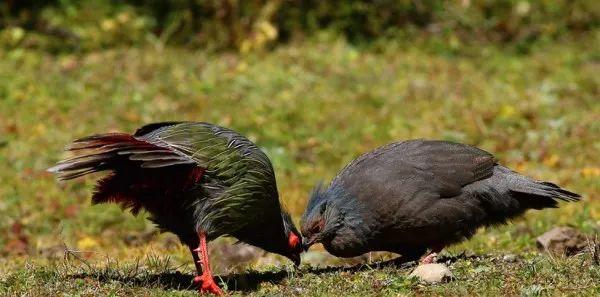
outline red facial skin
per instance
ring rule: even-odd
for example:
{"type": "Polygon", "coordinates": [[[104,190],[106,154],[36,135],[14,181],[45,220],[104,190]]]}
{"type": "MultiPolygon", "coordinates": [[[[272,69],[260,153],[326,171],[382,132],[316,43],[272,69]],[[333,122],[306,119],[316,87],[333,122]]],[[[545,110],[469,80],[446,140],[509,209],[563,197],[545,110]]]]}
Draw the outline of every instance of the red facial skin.
{"type": "Polygon", "coordinates": [[[288,257],[293,261],[296,266],[300,265],[301,258],[300,260],[300,254],[303,250],[302,241],[301,243],[301,238],[293,232],[290,232],[288,236],[288,245],[290,253],[288,257]]]}
{"type": "Polygon", "coordinates": [[[290,232],[288,241],[290,249],[294,250],[295,249],[297,248],[301,241],[299,237],[295,234],[292,232],[290,232]]]}

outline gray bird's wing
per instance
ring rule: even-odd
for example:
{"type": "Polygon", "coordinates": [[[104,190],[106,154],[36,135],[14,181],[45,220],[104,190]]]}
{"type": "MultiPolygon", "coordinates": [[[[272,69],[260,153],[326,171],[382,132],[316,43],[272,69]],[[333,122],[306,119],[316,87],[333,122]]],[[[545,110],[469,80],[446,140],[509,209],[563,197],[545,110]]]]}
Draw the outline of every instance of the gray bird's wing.
{"type": "MultiPolygon", "coordinates": [[[[435,214],[441,217],[452,212],[450,208],[458,208],[452,202],[451,198],[460,196],[465,185],[491,177],[496,160],[490,153],[468,145],[442,141],[412,140],[389,144],[361,156],[347,166],[332,182],[332,186],[340,186],[350,194],[346,199],[353,200],[365,206],[375,225],[399,224],[404,225],[426,225],[429,218],[421,215],[431,209],[442,203],[448,208],[435,214]]],[[[456,210],[462,214],[466,209],[456,210]]]]}

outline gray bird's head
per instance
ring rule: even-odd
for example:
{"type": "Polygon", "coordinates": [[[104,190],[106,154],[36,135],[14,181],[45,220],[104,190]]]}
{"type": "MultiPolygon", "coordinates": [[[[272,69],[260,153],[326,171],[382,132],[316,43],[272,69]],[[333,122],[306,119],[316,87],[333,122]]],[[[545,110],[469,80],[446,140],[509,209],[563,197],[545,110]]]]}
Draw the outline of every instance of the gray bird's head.
{"type": "Polygon", "coordinates": [[[343,214],[335,203],[340,193],[333,188],[324,189],[322,184],[318,184],[313,191],[311,198],[301,220],[301,229],[303,237],[303,246],[306,251],[313,244],[323,242],[334,236],[336,231],[343,225],[343,214]]]}

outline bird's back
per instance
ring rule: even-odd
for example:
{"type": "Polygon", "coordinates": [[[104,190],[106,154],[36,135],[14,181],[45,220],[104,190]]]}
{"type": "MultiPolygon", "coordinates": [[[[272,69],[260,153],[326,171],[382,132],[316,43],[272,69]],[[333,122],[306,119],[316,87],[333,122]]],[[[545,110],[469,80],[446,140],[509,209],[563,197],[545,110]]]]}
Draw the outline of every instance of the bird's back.
{"type": "MultiPolygon", "coordinates": [[[[337,204],[360,212],[362,217],[361,226],[354,227],[362,232],[353,240],[362,240],[364,247],[356,250],[384,250],[403,253],[408,249],[420,249],[424,246],[443,245],[460,241],[473,235],[477,228],[483,225],[502,223],[530,208],[554,207],[557,199],[572,201],[578,199],[578,195],[559,188],[553,184],[539,182],[516,173],[498,164],[492,154],[468,145],[442,141],[412,140],[389,144],[361,156],[345,167],[331,183],[330,189],[342,189],[346,194],[332,199],[340,199],[337,204]]],[[[334,243],[352,239],[334,238],[334,243]]]]}
{"type": "MultiPolygon", "coordinates": [[[[455,143],[441,141],[412,140],[388,144],[358,157],[342,170],[332,181],[331,187],[340,187],[351,193],[353,198],[382,211],[382,215],[388,215],[388,211],[395,211],[400,209],[404,212],[419,211],[412,208],[412,203],[425,204],[430,200],[442,197],[453,197],[461,193],[464,186],[475,181],[488,178],[492,175],[496,160],[491,154],[471,146],[455,143]]],[[[413,205],[418,209],[422,206],[413,205]]]]}

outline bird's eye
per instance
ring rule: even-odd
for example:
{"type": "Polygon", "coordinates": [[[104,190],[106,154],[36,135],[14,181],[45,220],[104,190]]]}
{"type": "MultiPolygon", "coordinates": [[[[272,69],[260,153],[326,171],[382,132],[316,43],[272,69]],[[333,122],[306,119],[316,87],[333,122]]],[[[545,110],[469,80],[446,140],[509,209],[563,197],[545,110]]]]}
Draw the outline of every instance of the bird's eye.
{"type": "Polygon", "coordinates": [[[323,223],[324,222],[320,221],[319,222],[312,226],[311,230],[310,228],[311,233],[316,234],[321,232],[323,228],[323,223]]]}

